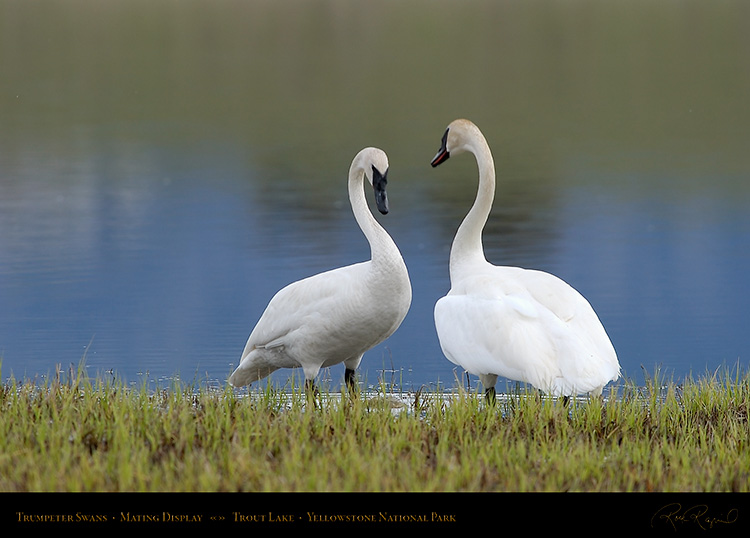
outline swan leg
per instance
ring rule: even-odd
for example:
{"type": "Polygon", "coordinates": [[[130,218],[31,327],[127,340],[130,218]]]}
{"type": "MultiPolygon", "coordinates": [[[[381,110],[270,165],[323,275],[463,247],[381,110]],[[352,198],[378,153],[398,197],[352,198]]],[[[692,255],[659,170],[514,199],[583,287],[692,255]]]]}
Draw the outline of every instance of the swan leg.
{"type": "Polygon", "coordinates": [[[362,359],[362,354],[355,356],[350,358],[344,361],[345,371],[345,384],[351,393],[358,388],[357,380],[356,375],[356,371],[362,359]]]}
{"type": "Polygon", "coordinates": [[[306,379],[305,384],[305,392],[308,400],[316,407],[319,399],[320,393],[318,388],[313,379],[306,379]]]}
{"type": "Polygon", "coordinates": [[[358,394],[359,386],[357,382],[356,376],[356,372],[354,369],[346,368],[345,373],[345,386],[346,384],[348,394],[351,396],[358,394]]]}
{"type": "Polygon", "coordinates": [[[497,381],[498,376],[494,374],[480,374],[479,377],[482,384],[485,388],[485,396],[489,404],[494,404],[496,400],[496,396],[495,385],[497,381]]]}
{"type": "Polygon", "coordinates": [[[356,387],[356,373],[354,369],[346,368],[345,373],[345,382],[348,388],[352,388],[356,387]]]}

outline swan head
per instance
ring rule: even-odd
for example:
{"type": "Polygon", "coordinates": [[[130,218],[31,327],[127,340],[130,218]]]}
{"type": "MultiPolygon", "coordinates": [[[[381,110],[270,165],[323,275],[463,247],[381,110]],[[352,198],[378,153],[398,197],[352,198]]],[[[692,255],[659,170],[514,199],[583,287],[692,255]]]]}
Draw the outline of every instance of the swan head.
{"type": "Polygon", "coordinates": [[[360,161],[366,178],[373,187],[375,196],[375,200],[379,213],[386,215],[389,211],[389,207],[386,189],[389,165],[387,155],[381,150],[377,148],[366,148],[360,152],[360,161]]]}
{"type": "Polygon", "coordinates": [[[436,167],[444,162],[453,154],[458,154],[465,151],[474,152],[475,141],[482,139],[482,135],[478,128],[471,121],[463,119],[457,119],[450,123],[442,137],[440,149],[431,162],[432,167],[436,167]]]}

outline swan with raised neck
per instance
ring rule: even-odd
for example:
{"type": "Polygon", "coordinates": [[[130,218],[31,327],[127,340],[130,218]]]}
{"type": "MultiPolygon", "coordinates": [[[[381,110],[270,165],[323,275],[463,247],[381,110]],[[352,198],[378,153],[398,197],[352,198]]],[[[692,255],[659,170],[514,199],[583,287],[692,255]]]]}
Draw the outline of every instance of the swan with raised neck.
{"type": "Polygon", "coordinates": [[[531,384],[538,389],[564,398],[585,393],[600,395],[604,386],[620,376],[620,368],[614,348],[602,324],[590,304],[580,293],[558,277],[545,272],[508,266],[496,266],[486,261],[482,243],[482,233],[494,201],[495,185],[495,167],[490,148],[478,127],[469,120],[459,119],[450,123],[443,136],[440,149],[431,163],[434,168],[453,156],[466,151],[474,155],[478,166],[479,180],[476,199],[456,232],[450,252],[450,292],[436,302],[434,313],[435,324],[442,350],[449,360],[480,378],[489,400],[494,401],[495,385],[499,376],[531,384]]]}
{"type": "Polygon", "coordinates": [[[366,181],[373,187],[378,210],[385,215],[389,210],[386,188],[389,165],[386,154],[381,149],[369,147],[362,150],[353,158],[348,177],[348,194],[355,219],[370,245],[371,260],[320,273],[288,285],[274,295],[249,337],[238,366],[229,378],[229,383],[236,387],[247,385],[281,368],[303,368],[307,388],[314,388],[314,380],[321,368],[344,362],[346,384],[355,385],[355,372],[365,352],[390,337],[400,325],[409,310],[411,299],[411,287],[408,272],[398,247],[368,209],[364,192],[366,181]]]}

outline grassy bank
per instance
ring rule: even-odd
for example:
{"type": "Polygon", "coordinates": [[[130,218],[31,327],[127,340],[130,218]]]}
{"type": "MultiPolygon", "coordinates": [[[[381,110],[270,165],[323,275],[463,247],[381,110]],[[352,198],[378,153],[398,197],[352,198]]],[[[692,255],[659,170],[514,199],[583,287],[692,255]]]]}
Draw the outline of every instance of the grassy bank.
{"type": "Polygon", "coordinates": [[[532,394],[499,397],[495,407],[487,407],[482,397],[473,393],[360,394],[356,397],[324,394],[315,410],[310,408],[303,393],[262,389],[243,394],[176,386],[156,391],[139,390],[73,373],[40,386],[30,382],[7,381],[0,388],[0,491],[376,491],[710,491],[750,491],[750,378],[746,373],[709,376],[677,384],[651,378],[644,387],[621,385],[605,400],[577,400],[566,409],[559,401],[532,394]]]}

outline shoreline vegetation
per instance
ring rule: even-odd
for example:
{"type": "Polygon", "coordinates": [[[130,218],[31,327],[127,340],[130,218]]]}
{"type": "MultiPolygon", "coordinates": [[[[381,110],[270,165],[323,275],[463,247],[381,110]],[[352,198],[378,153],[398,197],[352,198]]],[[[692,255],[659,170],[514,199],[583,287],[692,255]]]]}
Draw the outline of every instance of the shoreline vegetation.
{"type": "Polygon", "coordinates": [[[645,492],[750,492],[750,375],[736,368],[677,383],[659,378],[658,371],[641,386],[620,382],[603,398],[576,398],[566,405],[529,389],[498,395],[496,403],[489,406],[480,392],[466,390],[401,392],[392,388],[352,393],[322,392],[314,403],[300,388],[259,387],[244,392],[179,385],[153,390],[130,387],[116,381],[86,377],[82,369],[60,372],[45,383],[10,379],[0,384],[0,492],[645,492]]]}

